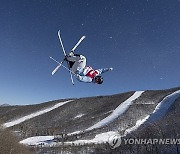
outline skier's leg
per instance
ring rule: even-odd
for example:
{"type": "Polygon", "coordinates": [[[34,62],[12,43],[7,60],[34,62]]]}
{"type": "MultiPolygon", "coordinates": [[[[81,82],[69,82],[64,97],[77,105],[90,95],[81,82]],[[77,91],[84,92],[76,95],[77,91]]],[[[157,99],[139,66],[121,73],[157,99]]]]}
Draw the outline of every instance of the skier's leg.
{"type": "Polygon", "coordinates": [[[72,67],[72,71],[75,73],[81,72],[82,70],[86,65],[86,58],[82,55],[79,56],[80,59],[77,61],[76,60],[72,67]]]}
{"type": "Polygon", "coordinates": [[[74,52],[72,51],[66,56],[65,60],[68,62],[69,68],[73,68],[72,67],[76,61],[78,61],[80,59],[80,55],[74,54],[74,52]]]}
{"type": "Polygon", "coordinates": [[[76,61],[80,60],[80,55],[76,55],[70,56],[69,55],[66,57],[67,61],[77,62],[76,61]]]}
{"type": "Polygon", "coordinates": [[[66,58],[66,59],[68,62],[69,66],[74,73],[77,73],[78,72],[86,66],[86,59],[83,55],[75,54],[72,52],[70,52],[66,58]]]}

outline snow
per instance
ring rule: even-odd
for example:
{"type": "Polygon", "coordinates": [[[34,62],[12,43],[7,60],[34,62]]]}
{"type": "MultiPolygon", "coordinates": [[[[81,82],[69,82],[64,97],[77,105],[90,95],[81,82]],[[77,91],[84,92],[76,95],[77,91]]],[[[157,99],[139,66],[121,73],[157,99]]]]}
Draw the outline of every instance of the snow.
{"type": "Polygon", "coordinates": [[[74,135],[79,134],[83,131],[77,131],[73,132],[68,134],[69,135],[74,135]]]}
{"type": "Polygon", "coordinates": [[[23,140],[19,142],[22,144],[29,145],[41,145],[44,144],[42,145],[48,144],[49,145],[52,141],[54,138],[54,136],[34,136],[36,137],[31,137],[23,140]]]}
{"type": "Polygon", "coordinates": [[[93,144],[98,144],[107,143],[108,142],[110,137],[114,135],[118,135],[118,133],[113,131],[108,131],[110,132],[107,132],[96,135],[94,139],[88,140],[78,140],[70,142],[64,142],[65,145],[73,145],[71,144],[76,145],[93,144]]]}
{"type": "Polygon", "coordinates": [[[137,121],[135,125],[135,126],[132,127],[127,129],[125,132],[125,136],[126,135],[137,129],[143,124],[147,125],[161,119],[167,112],[170,107],[175,101],[177,99],[180,97],[180,90],[179,90],[167,96],[159,103],[158,104],[155,109],[151,115],[147,115],[146,117],[142,119],[137,121]]]}
{"type": "MultiPolygon", "coordinates": [[[[106,143],[108,142],[110,137],[116,135],[118,135],[118,133],[113,131],[109,131],[109,132],[102,133],[95,136],[95,138],[88,140],[79,140],[68,142],[64,142],[63,145],[76,145],[93,144],[99,144],[106,143]]],[[[23,140],[19,142],[22,143],[20,144],[35,146],[42,145],[47,146],[45,145],[50,146],[55,146],[59,144],[63,144],[61,142],[57,143],[53,141],[54,137],[55,136],[34,136],[36,137],[31,137],[23,140]]]]}
{"type": "Polygon", "coordinates": [[[176,91],[173,93],[167,96],[158,104],[150,117],[149,116],[148,122],[152,122],[151,123],[156,121],[163,117],[171,106],[175,101],[176,99],[180,98],[180,90],[179,90],[177,91],[176,91]]]}
{"type": "MultiPolygon", "coordinates": [[[[142,124],[148,124],[156,121],[163,117],[167,112],[170,107],[175,101],[177,99],[180,97],[180,90],[177,91],[167,96],[158,104],[153,112],[149,115],[147,115],[142,119],[137,120],[135,125],[127,129],[126,130],[124,136],[125,136],[133,131],[137,130],[142,124]]],[[[143,91],[138,91],[140,92],[135,92],[132,96],[118,106],[114,111],[112,111],[114,112],[104,119],[100,121],[91,127],[90,127],[85,131],[101,127],[109,123],[124,113],[128,109],[131,104],[132,106],[133,101],[138,98],[142,95],[143,91]]],[[[98,134],[92,139],[86,140],[80,140],[64,142],[63,145],[77,145],[92,144],[96,144],[109,143],[110,141],[109,139],[114,136],[120,136],[117,132],[113,131],[109,131],[104,133],[98,134]]],[[[37,136],[35,137],[31,137],[21,141],[19,142],[26,145],[32,145],[57,146],[63,144],[60,142],[56,143],[54,140],[53,142],[54,136],[37,136]]],[[[80,133],[82,131],[77,131],[70,134],[73,134],[71,135],[80,133]]],[[[75,117],[82,115],[80,114],[75,117]]]]}
{"type": "Polygon", "coordinates": [[[104,126],[111,122],[118,117],[124,113],[128,109],[131,104],[132,106],[133,101],[139,97],[141,96],[141,94],[145,91],[138,91],[136,92],[129,98],[118,106],[112,113],[113,114],[111,114],[105,118],[94,125],[90,127],[87,129],[85,130],[87,131],[97,128],[103,127],[104,126]]]}
{"type": "Polygon", "coordinates": [[[85,115],[81,113],[81,114],[78,115],[73,118],[75,119],[80,118],[85,115]]]}
{"type": "Polygon", "coordinates": [[[133,131],[134,131],[140,127],[149,117],[149,116],[148,114],[145,118],[137,120],[136,124],[134,124],[136,125],[132,127],[125,130],[125,132],[124,136],[125,136],[133,131]]]}
{"type": "Polygon", "coordinates": [[[67,100],[69,101],[61,102],[51,107],[47,108],[43,110],[38,111],[34,113],[30,114],[15,120],[8,122],[3,124],[4,127],[10,127],[21,123],[25,121],[33,118],[46,113],[51,111],[63,105],[72,101],[73,100],[67,100]]]}

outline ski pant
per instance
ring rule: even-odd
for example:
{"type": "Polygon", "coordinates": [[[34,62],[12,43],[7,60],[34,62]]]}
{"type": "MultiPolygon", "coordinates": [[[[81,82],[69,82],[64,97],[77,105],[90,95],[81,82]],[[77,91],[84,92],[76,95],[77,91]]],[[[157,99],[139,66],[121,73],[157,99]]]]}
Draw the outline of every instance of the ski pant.
{"type": "Polygon", "coordinates": [[[86,65],[86,58],[82,55],[74,56],[76,55],[67,57],[67,60],[71,62],[74,62],[74,64],[73,64],[71,69],[72,71],[73,72],[77,74],[78,73],[82,71],[86,65]]]}

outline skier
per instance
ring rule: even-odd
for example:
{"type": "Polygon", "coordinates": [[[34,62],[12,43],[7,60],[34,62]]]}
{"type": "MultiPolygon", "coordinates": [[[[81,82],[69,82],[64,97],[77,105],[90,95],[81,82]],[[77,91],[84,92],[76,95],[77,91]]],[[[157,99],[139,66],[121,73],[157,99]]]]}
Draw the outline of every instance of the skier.
{"type": "Polygon", "coordinates": [[[103,77],[99,75],[101,75],[101,74],[106,72],[109,71],[113,70],[113,68],[104,68],[95,70],[90,66],[86,66],[86,57],[82,55],[78,54],[74,54],[74,53],[72,50],[69,54],[69,55],[66,56],[64,60],[68,61],[69,67],[73,73],[80,82],[92,83],[101,84],[103,83],[103,77]]]}
{"type": "Polygon", "coordinates": [[[65,69],[69,70],[71,77],[71,81],[74,86],[74,83],[72,75],[73,73],[77,79],[82,82],[90,83],[94,83],[101,84],[103,83],[103,77],[100,75],[105,72],[113,70],[113,68],[104,68],[95,70],[91,67],[90,66],[86,66],[86,57],[82,56],[84,55],[74,54],[74,52],[75,50],[85,38],[85,36],[82,36],[76,44],[72,49],[70,53],[67,55],[65,50],[64,47],[61,36],[60,31],[59,29],[58,34],[59,39],[63,52],[63,53],[65,57],[63,61],[59,62],[53,58],[51,56],[50,58],[57,63],[58,63],[58,66],[53,70],[51,74],[52,74],[53,76],[62,65],[65,69]],[[68,68],[65,66],[63,64],[64,61],[67,61],[68,67],[70,68],[68,68]]]}

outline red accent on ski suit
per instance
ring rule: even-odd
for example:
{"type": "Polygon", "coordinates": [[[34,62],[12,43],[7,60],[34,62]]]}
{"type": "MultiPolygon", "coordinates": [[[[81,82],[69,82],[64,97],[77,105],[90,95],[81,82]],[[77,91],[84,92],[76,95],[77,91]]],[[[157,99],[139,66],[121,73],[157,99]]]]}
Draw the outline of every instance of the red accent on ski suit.
{"type": "Polygon", "coordinates": [[[89,66],[90,71],[85,75],[93,79],[95,76],[99,74],[99,72],[95,70],[94,70],[89,66]]]}

